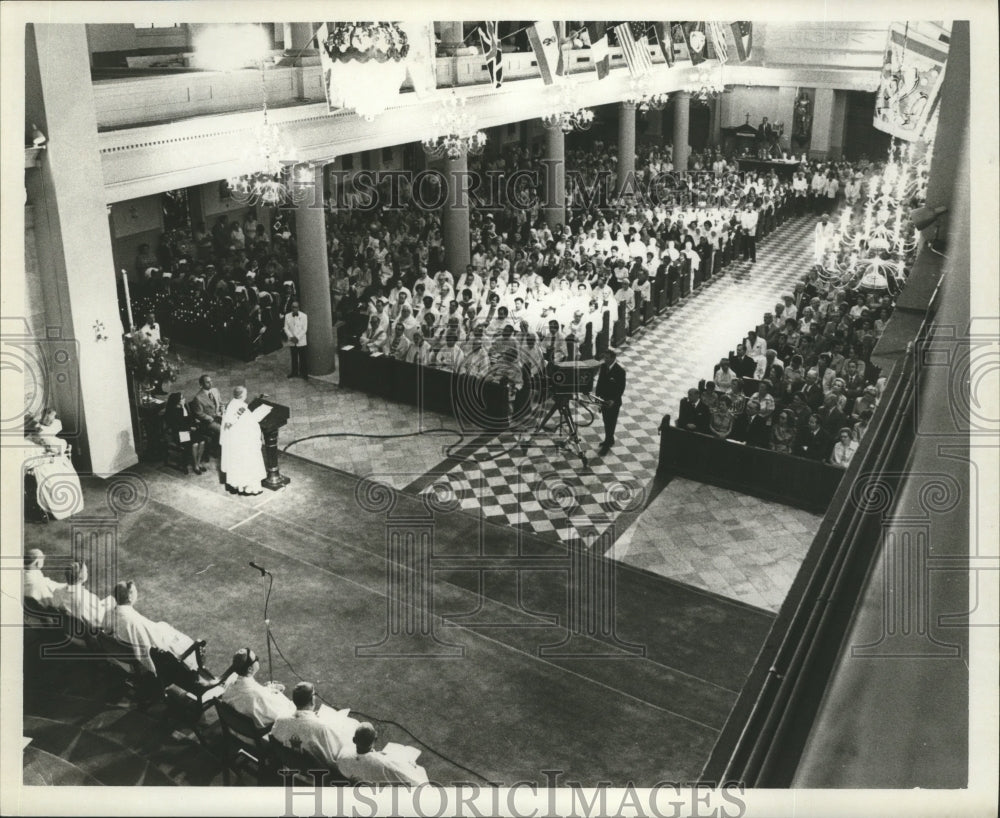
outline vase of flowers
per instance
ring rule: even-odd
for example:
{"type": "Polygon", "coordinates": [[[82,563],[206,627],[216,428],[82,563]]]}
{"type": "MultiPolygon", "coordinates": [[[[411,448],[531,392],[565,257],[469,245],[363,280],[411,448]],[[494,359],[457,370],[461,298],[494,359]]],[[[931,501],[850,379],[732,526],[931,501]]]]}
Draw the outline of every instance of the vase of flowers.
{"type": "Polygon", "coordinates": [[[177,379],[179,373],[177,365],[168,359],[168,344],[156,343],[138,331],[124,336],[125,359],[126,365],[136,384],[143,391],[143,402],[148,402],[150,393],[162,384],[171,382],[177,379]]]}

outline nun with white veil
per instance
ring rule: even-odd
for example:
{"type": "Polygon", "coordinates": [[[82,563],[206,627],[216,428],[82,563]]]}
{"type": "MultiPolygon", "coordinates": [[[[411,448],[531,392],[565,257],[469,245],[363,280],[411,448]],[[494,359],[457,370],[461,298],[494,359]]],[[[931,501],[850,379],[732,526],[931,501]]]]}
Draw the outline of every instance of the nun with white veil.
{"type": "Polygon", "coordinates": [[[227,487],[243,495],[256,495],[262,493],[261,481],[267,476],[262,451],[263,438],[259,422],[271,408],[264,404],[256,410],[251,411],[246,401],[247,391],[245,387],[239,386],[233,389],[233,398],[227,405],[222,417],[220,441],[221,449],[221,467],[227,487]]]}

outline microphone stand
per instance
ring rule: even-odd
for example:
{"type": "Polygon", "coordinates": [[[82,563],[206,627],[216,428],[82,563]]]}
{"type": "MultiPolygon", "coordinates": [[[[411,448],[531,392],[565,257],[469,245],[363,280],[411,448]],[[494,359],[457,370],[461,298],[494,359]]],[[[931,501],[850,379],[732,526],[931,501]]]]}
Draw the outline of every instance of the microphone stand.
{"type": "Polygon", "coordinates": [[[264,596],[263,621],[264,621],[265,633],[268,661],[268,685],[274,685],[273,675],[272,636],[270,626],[270,620],[268,616],[268,609],[271,592],[273,588],[274,576],[269,572],[261,572],[262,590],[264,596]],[[265,573],[269,581],[267,588],[264,588],[265,573]]]}

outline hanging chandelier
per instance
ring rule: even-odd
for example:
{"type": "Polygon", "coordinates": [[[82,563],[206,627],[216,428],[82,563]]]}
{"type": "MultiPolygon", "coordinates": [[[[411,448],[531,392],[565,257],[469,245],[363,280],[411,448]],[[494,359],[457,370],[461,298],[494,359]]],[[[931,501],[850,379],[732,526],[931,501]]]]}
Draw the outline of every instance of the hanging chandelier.
{"type": "Polygon", "coordinates": [[[326,41],[320,44],[330,61],[325,68],[329,73],[328,85],[331,105],[353,110],[365,120],[371,121],[397,99],[406,74],[405,58],[410,50],[407,35],[396,22],[339,22],[331,24],[331,32],[326,41]]]}
{"type": "Polygon", "coordinates": [[[245,146],[240,165],[248,170],[242,174],[235,174],[226,180],[231,197],[242,204],[273,206],[291,203],[297,204],[303,202],[312,192],[312,172],[295,157],[282,129],[279,125],[269,121],[268,113],[264,62],[260,63],[262,90],[262,121],[254,128],[253,137],[245,146]]]}
{"type": "Polygon", "coordinates": [[[634,77],[630,79],[629,89],[623,98],[623,102],[635,105],[638,111],[643,114],[653,110],[659,111],[665,107],[669,99],[668,93],[656,90],[654,77],[650,73],[639,77],[634,77]]]}
{"type": "Polygon", "coordinates": [[[924,180],[928,166],[929,146],[921,157],[917,143],[910,143],[905,150],[900,142],[890,146],[888,161],[882,171],[868,179],[866,195],[856,208],[843,210],[818,271],[824,280],[838,287],[854,289],[884,290],[894,295],[899,292],[907,278],[919,244],[919,236],[909,215],[913,207],[921,203],[926,191],[924,180]]]}
{"type": "Polygon", "coordinates": [[[706,103],[710,100],[716,98],[725,91],[725,86],[721,76],[721,70],[718,74],[711,68],[705,67],[691,68],[688,78],[688,82],[681,89],[691,94],[692,99],[697,102],[706,103]]]}
{"type": "Polygon", "coordinates": [[[432,126],[433,134],[424,138],[422,144],[426,155],[436,158],[458,159],[464,154],[478,155],[484,149],[487,139],[485,133],[477,128],[473,116],[466,109],[466,99],[453,93],[444,99],[439,110],[432,117],[432,126]]]}
{"type": "Polygon", "coordinates": [[[569,133],[575,130],[584,131],[589,129],[594,120],[593,111],[580,105],[576,95],[575,87],[567,84],[559,84],[551,89],[549,103],[549,110],[541,115],[541,121],[546,128],[554,130],[559,129],[565,133],[569,133]]]}

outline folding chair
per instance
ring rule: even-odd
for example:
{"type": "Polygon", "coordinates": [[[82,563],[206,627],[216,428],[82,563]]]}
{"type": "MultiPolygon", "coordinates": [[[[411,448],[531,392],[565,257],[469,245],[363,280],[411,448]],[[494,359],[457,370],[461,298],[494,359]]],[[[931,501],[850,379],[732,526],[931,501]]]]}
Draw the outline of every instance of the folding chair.
{"type": "Polygon", "coordinates": [[[223,734],[223,778],[225,786],[230,784],[230,772],[239,772],[242,765],[248,763],[255,767],[258,785],[264,785],[266,773],[270,769],[273,757],[267,736],[269,729],[258,727],[252,718],[241,713],[216,697],[213,701],[223,734]]]}

